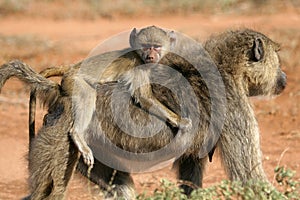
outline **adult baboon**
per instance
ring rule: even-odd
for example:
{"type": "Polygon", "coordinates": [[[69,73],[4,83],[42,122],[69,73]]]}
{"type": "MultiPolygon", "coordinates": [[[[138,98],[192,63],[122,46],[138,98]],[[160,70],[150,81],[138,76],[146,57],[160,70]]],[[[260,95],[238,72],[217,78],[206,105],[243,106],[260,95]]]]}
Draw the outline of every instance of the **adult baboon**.
{"type": "MultiPolygon", "coordinates": [[[[230,31],[211,38],[205,44],[205,48],[216,64],[224,82],[226,94],[226,104],[222,105],[222,91],[217,85],[208,91],[208,83],[203,76],[209,76],[210,83],[217,82],[216,74],[204,73],[211,67],[211,63],[205,61],[205,57],[199,58],[200,72],[192,66],[184,59],[171,53],[167,55],[160,63],[171,67],[182,73],[191,85],[198,99],[198,108],[192,102],[188,103],[187,114],[191,119],[195,119],[191,112],[198,109],[196,116],[200,118],[198,124],[193,123],[193,127],[197,127],[196,134],[181,140],[188,139],[194,142],[177,161],[179,175],[179,179],[189,181],[201,187],[204,168],[208,155],[214,153],[209,143],[211,138],[206,136],[211,134],[210,124],[214,126],[213,131],[218,132],[218,123],[223,122],[222,132],[216,146],[221,153],[222,161],[230,179],[245,182],[251,179],[267,181],[262,165],[259,137],[259,129],[248,97],[259,95],[276,95],[282,92],[286,84],[286,75],[281,71],[278,53],[279,45],[260,33],[247,29],[246,30],[230,31]],[[219,109],[226,109],[226,116],[222,122],[222,111],[213,109],[212,103],[216,103],[219,109]],[[204,146],[208,148],[200,157],[199,151],[204,146]],[[216,121],[211,120],[213,113],[217,117],[216,121]]],[[[108,139],[128,151],[154,151],[163,147],[172,139],[174,132],[167,127],[150,139],[139,140],[123,133],[112,120],[113,114],[110,108],[114,101],[110,99],[116,92],[113,86],[103,86],[98,89],[98,94],[106,98],[97,98],[97,118],[101,123],[101,127],[91,126],[91,130],[109,130],[103,132],[108,139]]],[[[161,102],[178,114],[184,106],[177,103],[172,93],[179,93],[189,101],[189,94],[184,86],[180,86],[181,81],[170,82],[163,85],[153,85],[153,93],[161,102]],[[173,88],[172,92],[165,88],[173,88]]],[[[137,118],[141,124],[144,118],[143,113],[130,107],[133,116],[137,118]]],[[[163,70],[169,70],[162,66],[152,69],[159,71],[156,75],[160,73],[171,74],[163,70]]],[[[193,189],[188,186],[184,185],[185,194],[189,194],[193,189]]],[[[99,148],[91,144],[93,150],[99,148]]],[[[157,75],[153,81],[157,78],[163,78],[157,75]]],[[[91,124],[96,125],[96,120],[91,124]]],[[[177,77],[172,77],[175,81],[177,77]]]]}
{"type": "MultiPolygon", "coordinates": [[[[186,102],[180,105],[180,98],[173,94],[180,94],[183,98],[191,94],[186,92],[186,88],[178,84],[177,76],[170,76],[170,69],[160,65],[151,69],[154,75],[164,75],[151,77],[154,83],[161,78],[173,80],[164,85],[152,84],[153,95],[161,102],[177,114],[182,113],[187,116],[195,115],[199,121],[192,123],[196,134],[183,138],[192,141],[191,145],[177,161],[179,172],[179,178],[201,186],[204,167],[208,154],[212,149],[206,146],[214,146],[214,142],[210,142],[212,131],[218,131],[219,123],[225,124],[216,147],[220,149],[224,165],[231,179],[245,181],[253,179],[267,180],[262,167],[259,143],[259,133],[257,125],[248,97],[254,95],[266,95],[279,94],[285,87],[286,76],[280,69],[280,65],[277,53],[279,46],[263,35],[254,31],[246,29],[246,30],[231,31],[212,38],[205,43],[205,49],[209,52],[217,66],[224,82],[226,94],[226,100],[222,99],[223,95],[218,95],[222,90],[217,86],[210,90],[204,76],[208,76],[212,82],[218,83],[218,74],[205,73],[214,65],[208,61],[207,56],[202,52],[194,49],[188,53],[197,60],[200,70],[187,61],[189,56],[185,59],[172,53],[167,54],[160,62],[180,72],[188,80],[196,95],[197,99],[186,98],[192,102],[186,102]],[[213,115],[222,118],[222,109],[226,111],[225,120],[219,119],[211,121],[213,115]],[[216,103],[221,111],[212,109],[212,102],[216,103]],[[199,155],[200,148],[206,150],[199,155]],[[178,88],[174,91],[167,88],[178,88]],[[209,128],[212,123],[214,128],[209,128]]],[[[114,113],[110,105],[116,101],[115,96],[120,97],[128,96],[122,83],[96,84],[97,95],[95,112],[87,129],[86,140],[93,150],[98,151],[96,144],[91,141],[99,134],[112,141],[121,149],[137,153],[150,152],[160,149],[172,141],[177,134],[177,130],[165,124],[160,132],[150,138],[136,138],[125,133],[116,123],[113,118],[114,113]]],[[[66,159],[59,164],[46,169],[42,153],[50,144],[55,145],[62,144],[67,141],[48,141],[46,146],[38,138],[51,138],[53,133],[42,128],[33,146],[31,155],[38,154],[44,162],[34,160],[30,155],[29,161],[37,168],[33,177],[39,183],[46,183],[42,180],[47,178],[45,170],[53,172],[57,170],[66,169],[66,175],[72,171],[74,165],[69,165],[67,161],[76,159],[77,155],[67,153],[59,158],[66,159]]],[[[71,100],[63,100],[72,97],[61,97],[46,117],[44,126],[57,127],[57,134],[66,135],[69,122],[73,120],[70,111],[71,100]],[[64,115],[64,122],[59,122],[64,115]]],[[[130,199],[134,197],[132,181],[129,172],[117,172],[114,176],[113,182],[116,192],[121,196],[130,199]]],[[[106,182],[113,172],[111,168],[96,161],[95,165],[91,172],[91,178],[96,182],[106,182]]],[[[129,102],[129,108],[132,118],[138,123],[145,124],[148,118],[148,113],[133,102],[129,102]]],[[[64,179],[48,185],[48,189],[44,190],[39,187],[34,188],[41,194],[47,196],[53,192],[63,193],[68,179],[64,179]],[[61,191],[51,191],[53,185],[54,189],[57,183],[61,187],[61,191]]],[[[58,151],[51,149],[46,153],[58,156],[58,151]]],[[[192,189],[187,186],[182,186],[188,195],[192,189]]],[[[62,82],[62,88],[68,88],[68,82],[62,82]]],[[[75,71],[71,70],[65,77],[72,76],[75,71]]]]}

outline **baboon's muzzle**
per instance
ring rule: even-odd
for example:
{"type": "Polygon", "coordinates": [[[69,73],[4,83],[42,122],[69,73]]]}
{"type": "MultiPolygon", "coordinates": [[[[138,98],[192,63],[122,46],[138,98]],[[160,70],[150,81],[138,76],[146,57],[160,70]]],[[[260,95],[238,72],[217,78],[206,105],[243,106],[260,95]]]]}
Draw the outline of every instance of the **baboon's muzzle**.
{"type": "Polygon", "coordinates": [[[280,94],[285,88],[286,87],[286,83],[287,77],[285,73],[281,71],[280,71],[279,75],[280,74],[277,79],[275,90],[274,92],[276,96],[277,95],[280,94]]]}

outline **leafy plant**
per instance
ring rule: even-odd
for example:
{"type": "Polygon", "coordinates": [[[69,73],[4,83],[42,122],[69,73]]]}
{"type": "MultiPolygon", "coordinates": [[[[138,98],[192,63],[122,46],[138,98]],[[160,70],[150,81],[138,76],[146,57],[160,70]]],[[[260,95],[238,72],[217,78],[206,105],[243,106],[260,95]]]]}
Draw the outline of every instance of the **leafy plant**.
{"type": "Polygon", "coordinates": [[[163,179],[159,188],[154,191],[153,195],[148,196],[144,193],[139,195],[136,199],[141,200],[200,200],[223,199],[228,200],[233,199],[250,200],[254,199],[261,200],[283,200],[281,199],[293,200],[300,199],[300,182],[294,179],[295,172],[291,170],[284,167],[276,167],[274,171],[277,189],[269,183],[260,181],[255,181],[251,180],[243,184],[242,182],[225,180],[218,184],[207,188],[200,188],[193,191],[190,196],[183,195],[183,190],[176,185],[178,184],[163,179]]]}

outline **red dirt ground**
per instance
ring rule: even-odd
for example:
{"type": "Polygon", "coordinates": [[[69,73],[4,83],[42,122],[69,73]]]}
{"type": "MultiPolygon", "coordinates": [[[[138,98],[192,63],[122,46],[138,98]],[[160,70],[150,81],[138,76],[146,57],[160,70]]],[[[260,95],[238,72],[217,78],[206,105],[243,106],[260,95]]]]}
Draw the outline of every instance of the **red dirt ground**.
{"type": "MultiPolygon", "coordinates": [[[[26,62],[38,71],[48,66],[74,63],[85,58],[89,51],[101,41],[115,34],[132,29],[134,27],[143,27],[149,25],[155,25],[179,31],[202,41],[212,34],[228,29],[244,27],[252,28],[262,32],[283,45],[281,52],[284,70],[288,78],[288,84],[286,90],[279,97],[271,99],[254,98],[253,102],[261,132],[261,144],[264,161],[264,167],[271,181],[273,178],[273,171],[276,165],[284,165],[297,172],[296,179],[300,178],[300,91],[300,64],[299,60],[300,42],[300,15],[293,8],[280,13],[252,15],[215,15],[207,16],[196,14],[185,16],[148,17],[108,19],[84,20],[73,19],[57,20],[49,18],[25,17],[19,15],[0,18],[0,37],[5,38],[12,36],[30,36],[32,41],[39,39],[46,41],[44,45],[35,41],[29,46],[24,45],[17,48],[10,46],[1,47],[0,65],[12,58],[17,58],[26,62]],[[35,49],[37,45],[40,49],[35,49]]],[[[9,80],[2,90],[0,98],[0,199],[19,199],[28,194],[27,181],[28,176],[26,155],[28,150],[28,103],[29,93],[18,80],[9,80]]],[[[168,168],[152,173],[133,175],[138,192],[151,191],[158,186],[161,178],[175,180],[175,172],[168,168]]],[[[90,192],[87,182],[78,173],[73,178],[68,190],[68,199],[88,199],[90,192]]],[[[204,180],[204,187],[215,184],[226,177],[219,160],[218,156],[215,156],[213,162],[208,164],[204,180]]],[[[39,127],[44,111],[39,108],[37,116],[39,127]]]]}

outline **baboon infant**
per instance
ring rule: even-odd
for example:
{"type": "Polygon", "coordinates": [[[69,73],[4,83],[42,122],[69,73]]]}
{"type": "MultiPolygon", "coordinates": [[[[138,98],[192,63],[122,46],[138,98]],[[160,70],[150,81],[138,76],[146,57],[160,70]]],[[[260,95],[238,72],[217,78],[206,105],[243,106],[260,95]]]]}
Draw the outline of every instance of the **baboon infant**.
{"type": "MultiPolygon", "coordinates": [[[[285,86],[286,80],[285,74],[281,71],[277,52],[279,49],[278,45],[262,34],[251,30],[246,30],[229,31],[209,39],[204,46],[217,66],[218,72],[211,71],[214,65],[201,47],[180,44],[186,52],[185,56],[179,56],[173,53],[166,54],[159,63],[166,66],[158,65],[150,68],[150,77],[151,83],[165,82],[165,85],[151,84],[153,95],[158,101],[179,116],[183,116],[192,119],[193,125],[188,135],[182,138],[179,142],[186,143],[190,142],[189,146],[175,163],[178,168],[178,178],[202,186],[203,173],[208,155],[212,156],[214,147],[219,149],[225,169],[232,180],[240,180],[244,182],[250,179],[268,180],[263,170],[259,140],[259,132],[256,120],[248,97],[258,95],[272,95],[281,93],[285,86]],[[197,98],[189,98],[191,93],[186,86],[178,84],[181,77],[173,76],[171,68],[177,71],[189,82],[197,98]],[[225,88],[219,87],[220,74],[225,88]],[[226,95],[222,94],[224,88],[226,95]],[[219,130],[221,135],[217,138],[219,130]]],[[[73,125],[72,90],[75,75],[79,69],[75,65],[63,78],[61,91],[54,104],[50,106],[42,128],[33,143],[29,156],[30,183],[32,192],[31,199],[42,199],[47,197],[51,199],[62,198],[78,157],[77,150],[70,139],[68,133],[73,125]],[[54,145],[68,148],[53,148],[54,145]]],[[[106,151],[92,142],[99,136],[103,136],[120,148],[127,151],[139,153],[157,151],[170,143],[178,134],[178,129],[166,123],[158,133],[150,138],[140,138],[131,136],[124,132],[113,119],[114,115],[111,105],[118,105],[118,98],[113,97],[124,97],[131,96],[123,80],[119,82],[107,82],[103,84],[96,82],[93,88],[96,94],[94,111],[84,136],[84,140],[89,144],[93,151],[98,152],[97,148],[106,151]]],[[[103,164],[101,158],[96,158],[95,163],[90,175],[90,179],[104,188],[111,182],[117,195],[126,199],[134,199],[135,195],[132,178],[128,172],[115,171],[107,165],[103,164]]],[[[128,109],[134,121],[141,124],[147,124],[149,112],[133,101],[129,101],[128,109]]],[[[80,160],[78,167],[83,174],[87,175],[87,166],[80,160]]],[[[108,58],[109,53],[100,57],[90,58],[89,63],[101,62],[97,59],[108,58]]],[[[23,80],[32,83],[34,74],[30,74],[29,78],[23,74],[23,80]]],[[[183,184],[184,192],[189,195],[193,188],[183,184]]],[[[115,64],[121,67],[125,59],[116,59],[115,64]]],[[[37,81],[36,86],[38,90],[42,90],[39,86],[37,81]]],[[[40,79],[44,81],[41,77],[36,75],[40,79]]],[[[127,119],[120,119],[126,122],[127,119]]]]}
{"type": "Polygon", "coordinates": [[[149,78],[150,78],[150,68],[156,66],[159,61],[163,58],[165,54],[173,49],[176,43],[176,37],[173,31],[167,32],[155,26],[150,26],[140,30],[137,34],[135,27],[131,32],[129,41],[131,48],[126,49],[119,51],[105,53],[80,63],[80,69],[75,72],[72,76],[65,76],[62,86],[64,91],[72,97],[74,113],[74,121],[73,126],[70,131],[71,137],[81,153],[87,165],[93,165],[93,155],[84,138],[84,134],[91,120],[95,109],[96,95],[95,85],[110,82],[124,82],[135,102],[142,108],[162,119],[165,120],[173,126],[178,127],[181,131],[186,132],[191,128],[191,123],[190,119],[182,118],[164,105],[153,96],[149,78]]]}

